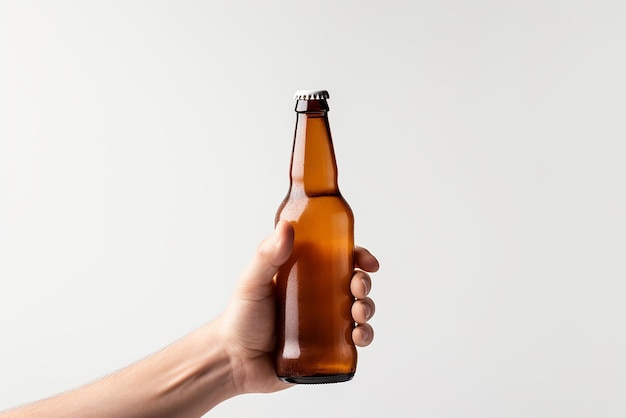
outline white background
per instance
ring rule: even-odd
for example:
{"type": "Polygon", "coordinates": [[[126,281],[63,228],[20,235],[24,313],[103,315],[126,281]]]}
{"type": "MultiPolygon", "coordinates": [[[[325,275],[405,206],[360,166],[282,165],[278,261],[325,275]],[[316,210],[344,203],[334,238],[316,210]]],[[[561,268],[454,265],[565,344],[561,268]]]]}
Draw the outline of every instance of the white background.
{"type": "Polygon", "coordinates": [[[383,266],[374,279],[376,341],[361,351],[358,373],[351,383],[291,389],[277,394],[243,396],[225,402],[208,414],[215,417],[292,415],[300,417],[622,417],[626,415],[626,185],[626,8],[623,1],[317,1],[127,1],[67,2],[3,1],[0,5],[0,409],[54,394],[98,378],[157,350],[219,314],[258,242],[272,230],[274,213],[286,190],[294,119],[292,94],[296,89],[321,88],[330,90],[331,123],[340,173],[340,186],[355,212],[358,243],[372,249],[383,266]]]}

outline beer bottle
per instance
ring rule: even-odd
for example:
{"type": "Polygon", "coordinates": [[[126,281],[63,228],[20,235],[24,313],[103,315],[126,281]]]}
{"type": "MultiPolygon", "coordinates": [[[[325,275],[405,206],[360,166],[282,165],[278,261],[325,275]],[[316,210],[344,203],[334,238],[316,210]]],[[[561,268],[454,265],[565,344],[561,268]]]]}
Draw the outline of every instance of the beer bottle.
{"type": "Polygon", "coordinates": [[[293,225],[295,233],[294,249],[290,258],[279,270],[276,276],[277,306],[277,339],[275,355],[275,368],[279,378],[289,383],[331,383],[351,380],[355,372],[357,355],[352,338],[354,323],[351,313],[351,307],[354,299],[349,288],[354,266],[354,220],[352,210],[339,192],[337,180],[337,168],[328,120],[328,91],[296,91],[296,126],[291,159],[289,191],[276,213],[276,221],[287,220],[293,225]]]}

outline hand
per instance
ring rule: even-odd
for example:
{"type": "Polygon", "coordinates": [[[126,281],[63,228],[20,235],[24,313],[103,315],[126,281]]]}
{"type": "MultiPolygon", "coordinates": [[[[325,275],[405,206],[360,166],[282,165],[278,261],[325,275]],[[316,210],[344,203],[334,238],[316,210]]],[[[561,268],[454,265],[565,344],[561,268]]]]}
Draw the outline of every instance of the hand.
{"type": "MultiPolygon", "coordinates": [[[[231,397],[248,392],[272,392],[292,386],[279,380],[274,371],[272,353],[275,342],[275,296],[273,279],[278,267],[288,259],[293,248],[294,232],[292,226],[286,222],[280,222],[272,236],[265,239],[259,246],[256,256],[242,275],[228,306],[223,314],[162,350],[111,375],[80,388],[15,409],[1,413],[0,417],[31,418],[56,416],[127,417],[163,416],[178,417],[201,416],[219,403],[231,397]]],[[[378,270],[378,261],[364,248],[355,248],[356,268],[351,283],[351,292],[357,298],[352,307],[352,317],[357,324],[352,335],[355,345],[368,346],[373,338],[373,329],[366,323],[374,313],[374,303],[367,296],[372,284],[368,273],[378,270]]]]}
{"type": "MultiPolygon", "coordinates": [[[[273,392],[287,388],[292,385],[280,381],[275,374],[272,355],[275,343],[275,307],[274,276],[278,269],[289,257],[293,248],[294,236],[293,228],[288,222],[282,221],[277,224],[274,234],[262,241],[252,262],[243,273],[226,310],[218,319],[221,334],[230,356],[233,369],[233,377],[240,393],[261,392],[273,392]]],[[[367,322],[373,316],[375,309],[374,302],[367,296],[371,288],[371,280],[367,272],[376,272],[380,264],[365,248],[356,247],[355,252],[356,269],[349,288],[356,299],[352,307],[352,315],[357,325],[352,334],[354,343],[358,346],[364,347],[370,344],[373,338],[373,329],[367,322]]]]}

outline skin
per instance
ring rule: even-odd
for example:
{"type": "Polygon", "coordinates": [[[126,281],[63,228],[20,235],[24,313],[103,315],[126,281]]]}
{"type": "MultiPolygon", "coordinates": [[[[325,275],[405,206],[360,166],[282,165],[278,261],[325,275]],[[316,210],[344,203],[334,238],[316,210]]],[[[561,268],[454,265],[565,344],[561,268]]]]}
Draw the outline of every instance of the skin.
{"type": "MultiPolygon", "coordinates": [[[[279,266],[287,260],[293,247],[294,233],[290,223],[282,221],[277,226],[273,234],[261,242],[253,259],[241,276],[227,307],[220,316],[160,351],[107,377],[77,389],[18,408],[0,413],[0,418],[89,416],[94,418],[115,417],[119,418],[152,417],[200,417],[222,401],[246,393],[267,393],[282,390],[293,386],[279,380],[274,372],[272,354],[275,341],[274,319],[275,313],[274,276],[279,266]]],[[[351,291],[356,299],[352,307],[352,314],[357,325],[353,331],[355,345],[363,347],[369,345],[373,338],[373,328],[367,323],[376,310],[373,301],[367,296],[371,288],[371,279],[368,273],[378,271],[378,260],[364,248],[357,247],[355,251],[356,269],[351,282],[351,291]]]]}

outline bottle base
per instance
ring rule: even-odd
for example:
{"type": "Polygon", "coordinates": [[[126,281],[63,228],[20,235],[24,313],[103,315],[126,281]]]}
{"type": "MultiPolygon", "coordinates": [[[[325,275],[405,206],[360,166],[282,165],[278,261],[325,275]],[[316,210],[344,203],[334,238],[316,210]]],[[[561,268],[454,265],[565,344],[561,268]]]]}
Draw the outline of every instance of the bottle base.
{"type": "Polygon", "coordinates": [[[349,381],[354,377],[354,373],[349,373],[347,374],[323,375],[305,376],[287,377],[279,376],[279,379],[285,382],[295,384],[316,384],[339,383],[349,381]]]}

